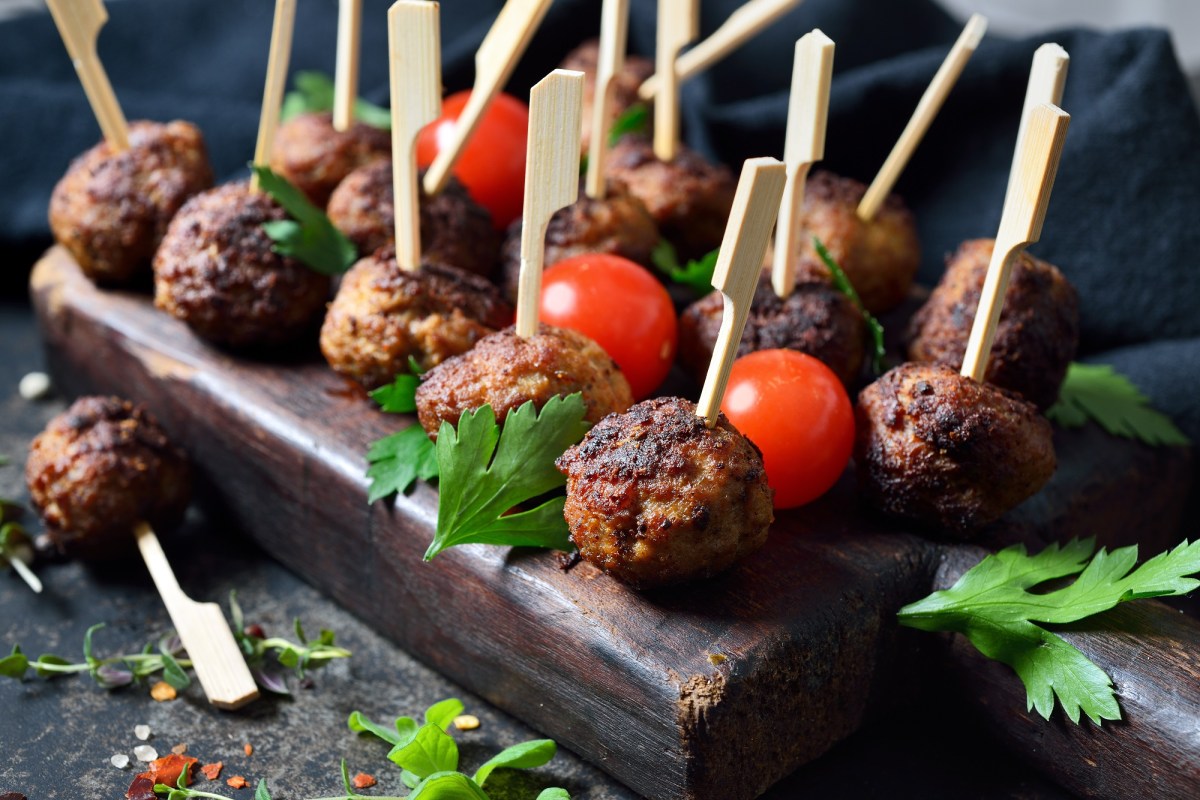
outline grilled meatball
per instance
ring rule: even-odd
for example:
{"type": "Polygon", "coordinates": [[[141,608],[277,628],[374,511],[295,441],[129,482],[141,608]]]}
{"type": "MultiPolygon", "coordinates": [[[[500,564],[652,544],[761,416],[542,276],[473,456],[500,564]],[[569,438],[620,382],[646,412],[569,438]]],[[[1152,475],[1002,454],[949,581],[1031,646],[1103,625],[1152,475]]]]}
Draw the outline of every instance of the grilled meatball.
{"type": "MultiPolygon", "coordinates": [[[[990,383],[1017,392],[1044,411],[1055,402],[1068,367],[1076,352],[1079,335],[1078,293],[1061,272],[1051,264],[1021,253],[1014,261],[984,379],[990,383]]],[[[924,306],[914,315],[909,328],[909,356],[913,361],[941,363],[956,369],[961,367],[994,246],[992,238],[964,242],[947,264],[946,272],[924,306]]]]}
{"type": "Polygon", "coordinates": [[[920,248],[913,216],[898,196],[890,195],[871,221],[865,223],[855,212],[867,188],[863,183],[818,170],[807,181],[799,228],[806,233],[801,239],[801,257],[817,260],[811,237],[816,236],[847,275],[868,311],[878,314],[893,308],[908,296],[920,262],[920,248]]]}
{"type": "Polygon", "coordinates": [[[324,208],[335,188],[354,170],[377,159],[390,157],[391,133],[356,120],[348,130],[339,132],[333,126],[331,113],[301,113],[281,124],[277,130],[270,158],[270,168],[298,187],[317,207],[324,208]]]}
{"type": "MultiPolygon", "coordinates": [[[[584,153],[588,152],[590,145],[592,120],[595,97],[595,83],[598,66],[599,48],[598,40],[592,39],[585,42],[568,54],[560,66],[563,69],[583,72],[585,76],[581,138],[581,148],[584,153]]],[[[610,107],[610,124],[617,119],[633,105],[639,102],[638,90],[642,83],[655,73],[654,61],[645,57],[630,55],[625,58],[623,68],[613,76],[613,97],[610,107]]]]}
{"type": "Polygon", "coordinates": [[[606,417],[556,462],[567,478],[567,496],[564,513],[580,556],[619,579],[642,589],[714,576],[763,545],[773,518],[773,491],[768,485],[760,451],[722,415],[712,430],[696,414],[696,406],[687,400],[667,397],[642,401],[623,414],[606,417]]]}
{"type": "MultiPolygon", "coordinates": [[[[422,253],[424,258],[487,277],[494,271],[500,242],[489,212],[472,199],[458,180],[452,177],[442,192],[431,198],[421,188],[419,206],[422,253]]],[[[329,200],[327,212],[332,222],[354,242],[364,256],[395,240],[392,161],[379,160],[355,170],[338,185],[329,200]]]]}
{"type": "MultiPolygon", "coordinates": [[[[642,202],[624,191],[624,187],[614,186],[604,200],[595,200],[582,193],[578,201],[557,211],[551,218],[546,232],[544,262],[547,267],[567,258],[585,254],[598,253],[618,255],[649,268],[653,266],[651,254],[661,237],[654,221],[642,202]]],[[[518,296],[522,223],[518,219],[509,228],[502,252],[502,287],[507,297],[515,303],[518,296]]]]}
{"type": "Polygon", "coordinates": [[[160,529],[175,525],[182,517],[190,496],[189,468],[183,453],[172,445],[155,419],[142,407],[114,397],[84,397],[49,422],[45,430],[33,440],[25,474],[32,501],[43,517],[50,537],[60,551],[73,556],[94,559],[110,559],[129,553],[135,524],[143,520],[160,529]]]}
{"type": "Polygon", "coordinates": [[[396,374],[408,371],[410,357],[424,369],[432,368],[447,359],[471,349],[479,340],[512,321],[512,310],[492,284],[477,275],[427,260],[415,271],[401,270],[397,264],[394,247],[389,244],[355,264],[343,278],[334,301],[330,305],[320,335],[321,350],[333,369],[371,389],[390,382],[396,374]]]}
{"type": "Polygon", "coordinates": [[[187,323],[201,338],[232,347],[272,346],[288,342],[312,326],[328,298],[331,280],[295,260],[273,252],[273,243],[262,228],[263,222],[287,219],[286,211],[264,192],[251,193],[246,182],[231,183],[201,194],[190,200],[173,220],[154,259],[155,305],[187,323]]]}
{"type": "Polygon", "coordinates": [[[613,149],[606,163],[606,177],[627,185],[629,193],[641,200],[659,227],[663,237],[672,242],[682,258],[697,258],[718,247],[723,237],[736,188],[734,176],[724,165],[712,165],[694,151],[681,146],[676,158],[668,164],[658,160],[649,141],[642,137],[626,136],[613,149]]]}
{"type": "Polygon", "coordinates": [[[531,400],[539,410],[552,396],[582,393],[587,421],[594,423],[609,414],[625,411],[633,402],[629,384],[613,360],[592,339],[572,330],[541,324],[536,335],[527,339],[518,336],[512,327],[484,338],[471,350],[430,371],[416,392],[418,419],[430,436],[435,439],[442,420],[456,426],[462,413],[489,404],[501,423],[509,412],[531,400]]]}
{"type": "Polygon", "coordinates": [[[140,273],[148,274],[150,262],[172,218],[189,197],[212,186],[213,178],[201,132],[194,125],[179,120],[163,124],[138,120],[129,126],[130,149],[115,153],[107,142],[101,142],[74,160],[53,191],[49,211],[49,223],[56,240],[68,249],[87,277],[101,284],[125,284],[140,273]]]}
{"type": "Polygon", "coordinates": [[[995,520],[1040,490],[1052,476],[1056,463],[1050,425],[1034,406],[1011,392],[974,381],[943,365],[907,363],[890,371],[862,391],[857,401],[855,462],[860,485],[870,502],[888,514],[960,535],[995,520]]]}

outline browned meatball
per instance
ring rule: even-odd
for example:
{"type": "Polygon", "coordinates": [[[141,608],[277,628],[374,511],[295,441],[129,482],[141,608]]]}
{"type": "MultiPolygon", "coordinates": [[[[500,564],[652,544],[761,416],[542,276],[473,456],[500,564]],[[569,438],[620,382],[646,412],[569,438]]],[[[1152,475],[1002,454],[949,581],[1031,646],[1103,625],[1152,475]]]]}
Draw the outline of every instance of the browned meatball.
{"type": "Polygon", "coordinates": [[[301,113],[281,124],[277,130],[270,158],[271,169],[284,177],[308,196],[315,205],[324,208],[334,190],[342,180],[357,168],[378,159],[390,157],[391,133],[356,120],[348,130],[339,132],[333,126],[331,113],[301,113]]]}
{"type": "Polygon", "coordinates": [[[920,247],[913,216],[898,196],[890,195],[870,222],[864,222],[855,212],[867,188],[863,183],[818,170],[808,179],[800,219],[802,258],[818,260],[811,238],[816,236],[847,275],[868,311],[877,314],[895,307],[908,296],[920,262],[920,247]]]}
{"type": "Polygon", "coordinates": [[[190,496],[189,468],[183,453],[172,445],[155,419],[142,407],[114,397],[84,397],[50,421],[45,430],[34,439],[26,466],[26,479],[33,503],[43,516],[50,537],[60,551],[73,556],[94,559],[111,559],[129,553],[135,525],[142,520],[159,529],[175,525],[182,517],[190,496]]]}
{"type": "MultiPolygon", "coordinates": [[[[756,291],[738,350],[738,356],[765,349],[784,348],[805,353],[823,361],[848,388],[858,379],[864,362],[867,331],[862,315],[850,300],[827,281],[819,278],[798,279],[793,292],[786,300],[779,298],[772,287],[769,274],[763,273],[756,291]]],[[[713,292],[686,308],[680,319],[679,346],[681,362],[700,383],[705,378],[721,325],[724,305],[721,292],[713,292]]]]}
{"type": "MultiPolygon", "coordinates": [[[[598,67],[599,47],[598,40],[592,39],[585,42],[569,53],[560,66],[563,69],[579,71],[585,74],[581,136],[581,149],[586,153],[590,146],[596,75],[598,67]]],[[[638,90],[642,83],[656,72],[652,59],[634,55],[625,57],[623,68],[613,76],[613,97],[610,107],[610,124],[636,103],[641,102],[638,96],[638,90]]]]}
{"type": "Polygon", "coordinates": [[[333,369],[371,389],[390,382],[398,373],[410,371],[409,358],[415,359],[422,369],[430,369],[451,357],[470,350],[480,339],[511,322],[512,310],[492,284],[475,274],[426,260],[418,271],[401,270],[396,262],[394,246],[389,245],[360,260],[344,276],[334,301],[330,304],[320,335],[321,350],[333,369]]]}
{"type": "Polygon", "coordinates": [[[536,335],[527,339],[518,336],[512,327],[483,338],[475,348],[431,370],[417,390],[416,401],[419,421],[434,440],[443,420],[455,426],[464,412],[489,404],[502,423],[509,413],[531,400],[539,410],[552,396],[581,393],[586,409],[585,420],[595,423],[607,415],[625,411],[633,402],[629,384],[612,359],[592,339],[572,330],[541,324],[536,335]]]}
{"type": "Polygon", "coordinates": [[[273,252],[273,242],[261,227],[264,222],[287,219],[287,213],[265,192],[251,193],[246,182],[231,183],[201,194],[190,200],[173,220],[154,259],[155,305],[187,323],[198,335],[213,342],[234,347],[272,346],[288,342],[313,326],[329,295],[330,279],[295,260],[273,252]]]}
{"type": "Polygon", "coordinates": [[[886,513],[960,535],[995,520],[1040,490],[1052,476],[1056,463],[1050,425],[1031,403],[1008,391],[976,382],[943,365],[907,363],[892,370],[860,392],[856,408],[856,468],[861,488],[870,502],[886,513]]]}
{"type": "Polygon", "coordinates": [[[720,246],[736,188],[735,178],[725,166],[711,164],[694,151],[681,146],[676,158],[668,164],[658,160],[649,141],[642,137],[626,136],[613,149],[606,163],[606,174],[609,179],[626,184],[630,194],[642,201],[659,227],[662,236],[672,242],[682,258],[697,258],[720,246]]]}
{"type": "Polygon", "coordinates": [[[567,496],[564,513],[574,542],[583,558],[632,586],[644,588],[684,582],[713,576],[763,546],[773,517],[773,491],[768,485],[760,451],[722,415],[712,430],[696,414],[696,406],[687,400],[667,397],[642,401],[623,414],[606,417],[556,462],[567,478],[567,496]]]}
{"type": "MultiPolygon", "coordinates": [[[[564,259],[583,254],[598,253],[618,255],[649,268],[653,266],[651,254],[661,238],[654,220],[640,200],[624,192],[624,187],[612,187],[604,200],[595,200],[582,193],[578,201],[557,211],[550,220],[545,239],[544,264],[548,267],[564,259]]],[[[509,300],[516,303],[519,285],[522,222],[518,220],[509,227],[502,254],[502,287],[509,300]]]]}
{"type": "Polygon", "coordinates": [[[164,124],[138,120],[129,126],[129,150],[115,153],[107,142],[101,142],[74,160],[53,191],[49,211],[49,223],[56,240],[68,249],[88,277],[101,284],[125,284],[140,273],[148,274],[150,262],[173,217],[189,197],[212,186],[213,178],[201,132],[189,122],[175,121],[164,124]]]}
{"type": "MultiPolygon", "coordinates": [[[[1077,291],[1054,265],[1022,253],[1014,261],[984,379],[990,383],[1017,392],[1043,410],[1054,404],[1079,342],[1079,315],[1077,291]]],[[[956,369],[961,367],[994,246],[993,238],[964,242],[947,264],[946,272],[924,306],[914,316],[909,327],[909,357],[915,361],[941,363],[956,369]]]]}
{"type": "MultiPolygon", "coordinates": [[[[472,200],[459,180],[451,178],[442,192],[431,198],[420,189],[420,232],[423,258],[487,277],[494,271],[500,243],[499,233],[494,229],[490,212],[472,200]]],[[[392,165],[391,160],[381,160],[356,169],[340,183],[330,198],[327,211],[331,221],[353,241],[362,255],[370,254],[384,245],[393,243],[395,236],[392,165]]]]}

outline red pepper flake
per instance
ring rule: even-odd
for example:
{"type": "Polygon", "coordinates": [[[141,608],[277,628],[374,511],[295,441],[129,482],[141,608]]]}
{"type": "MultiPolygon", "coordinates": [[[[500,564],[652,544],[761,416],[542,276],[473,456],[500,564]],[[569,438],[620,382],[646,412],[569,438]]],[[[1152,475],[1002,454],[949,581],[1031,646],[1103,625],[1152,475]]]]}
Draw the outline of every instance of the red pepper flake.
{"type": "Polygon", "coordinates": [[[127,800],[158,800],[154,792],[154,781],[150,779],[145,772],[136,776],[126,793],[127,800]]]}
{"type": "Polygon", "coordinates": [[[151,762],[148,771],[138,774],[149,779],[152,784],[164,784],[172,787],[176,786],[186,764],[188,768],[188,785],[192,784],[194,777],[194,769],[198,759],[196,758],[172,753],[151,762]]]}
{"type": "Polygon", "coordinates": [[[188,745],[186,743],[178,744],[171,748],[171,752],[180,755],[182,755],[186,753],[188,749],[188,745]]]}
{"type": "Polygon", "coordinates": [[[254,751],[252,744],[246,743],[243,748],[246,756],[252,756],[254,751]]]}
{"type": "Polygon", "coordinates": [[[361,772],[354,776],[352,783],[353,787],[357,789],[363,789],[375,786],[377,782],[374,776],[361,772]]]}
{"type": "Polygon", "coordinates": [[[201,766],[200,771],[207,780],[213,781],[218,779],[223,767],[223,762],[219,761],[217,762],[201,766]]]}
{"type": "Polygon", "coordinates": [[[246,788],[249,784],[245,777],[239,775],[235,775],[226,780],[227,785],[235,789],[241,789],[246,788]]]}

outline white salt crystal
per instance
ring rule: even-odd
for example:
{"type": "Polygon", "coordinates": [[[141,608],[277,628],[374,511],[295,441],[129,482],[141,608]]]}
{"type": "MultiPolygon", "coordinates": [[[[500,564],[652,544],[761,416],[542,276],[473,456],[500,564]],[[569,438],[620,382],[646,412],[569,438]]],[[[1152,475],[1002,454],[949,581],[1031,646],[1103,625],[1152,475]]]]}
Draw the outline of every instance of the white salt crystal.
{"type": "Polygon", "coordinates": [[[50,377],[45,373],[41,372],[31,372],[22,377],[18,386],[18,393],[25,400],[37,400],[47,395],[51,387],[50,377]]]}
{"type": "Polygon", "coordinates": [[[157,752],[154,747],[147,745],[138,745],[133,751],[135,756],[139,761],[148,762],[155,760],[158,756],[157,752]]]}
{"type": "Polygon", "coordinates": [[[110,759],[110,763],[115,767],[119,769],[123,769],[127,767],[129,763],[129,757],[125,754],[114,754],[110,759]]]}
{"type": "Polygon", "coordinates": [[[144,741],[148,740],[150,738],[151,730],[149,726],[143,724],[135,726],[134,731],[135,735],[139,740],[144,741]]]}

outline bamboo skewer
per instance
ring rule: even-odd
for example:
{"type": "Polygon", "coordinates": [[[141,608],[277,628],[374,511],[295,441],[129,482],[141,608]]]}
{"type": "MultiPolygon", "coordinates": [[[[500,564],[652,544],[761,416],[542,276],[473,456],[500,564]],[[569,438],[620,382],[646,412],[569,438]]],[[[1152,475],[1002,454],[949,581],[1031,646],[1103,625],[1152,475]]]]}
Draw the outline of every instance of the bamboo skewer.
{"type": "Polygon", "coordinates": [[[774,256],[772,267],[772,286],[781,299],[790,296],[795,286],[795,271],[798,254],[799,216],[804,196],[806,177],[813,163],[823,158],[834,52],[834,42],[817,28],[800,38],[796,44],[787,123],[784,158],[787,175],[776,228],[774,256]]]}
{"type": "Polygon", "coordinates": [[[336,131],[343,132],[351,128],[354,121],[354,110],[358,89],[361,32],[362,0],[339,0],[339,16],[337,40],[333,116],[333,126],[336,131]]]}
{"type": "Polygon", "coordinates": [[[921,98],[909,122],[858,206],[857,214],[864,221],[871,220],[886,199],[962,72],[966,64],[983,38],[987,25],[986,18],[978,14],[973,14],[921,98]]]}
{"type": "Polygon", "coordinates": [[[475,57],[476,73],[474,85],[467,102],[456,123],[452,140],[447,147],[441,149],[424,176],[424,188],[428,195],[438,194],[445,186],[458,159],[477,128],[483,113],[506,82],[526,49],[549,8],[551,0],[507,0],[478,50],[475,57]]]}
{"type": "Polygon", "coordinates": [[[109,18],[101,0],[47,0],[48,6],[79,77],[89,103],[101,129],[104,138],[113,150],[119,152],[129,149],[128,125],[97,52],[97,40],[100,30],[109,18]]]}
{"type": "Polygon", "coordinates": [[[723,294],[723,313],[721,326],[697,407],[697,416],[703,418],[708,429],[715,426],[733,362],[737,352],[757,285],[770,234],[776,218],[786,179],[786,169],[783,163],[773,158],[758,158],[745,160],[715,267],[712,286],[723,294]]]}
{"type": "MultiPolygon", "coordinates": [[[[731,14],[719,28],[677,59],[675,64],[676,80],[680,85],[708,69],[772,24],[783,15],[800,4],[804,0],[750,0],[731,14]]],[[[649,77],[640,85],[638,92],[641,99],[648,102],[654,99],[659,90],[660,82],[658,74],[649,77]]]]}
{"type": "Polygon", "coordinates": [[[680,131],[679,86],[677,64],[678,51],[697,37],[699,30],[698,0],[659,0],[656,45],[656,73],[660,76],[661,88],[654,105],[654,134],[653,147],[656,157],[663,162],[672,162],[678,151],[680,131]]]}
{"type": "Polygon", "coordinates": [[[1017,155],[1016,182],[1006,198],[998,233],[967,346],[961,373],[977,381],[983,380],[1010,276],[1012,261],[1027,245],[1038,241],[1059,162],[1070,116],[1052,104],[1040,104],[1030,111],[1025,129],[1021,135],[1021,150],[1017,155]]]}
{"type": "Polygon", "coordinates": [[[580,129],[582,113],[583,73],[556,69],[532,88],[530,96],[530,117],[527,148],[516,330],[518,337],[529,338],[537,333],[546,229],[551,217],[558,209],[577,201],[579,174],[578,170],[580,129]]]}
{"type": "Polygon", "coordinates": [[[1006,192],[1006,203],[1009,194],[1013,193],[1017,175],[1018,163],[1017,156],[1021,150],[1024,133],[1031,110],[1040,104],[1047,103],[1060,107],[1069,65],[1069,55],[1060,45],[1053,43],[1045,43],[1036,50],[1033,59],[1019,125],[1014,157],[1006,192]]]}
{"type": "MultiPolygon", "coordinates": [[[[276,0],[272,33],[260,120],[253,163],[257,165],[269,164],[279,118],[290,57],[296,6],[296,0],[276,0]]],[[[252,175],[250,186],[252,192],[258,192],[258,175],[252,175]]]]}
{"type": "Polygon", "coordinates": [[[629,0],[605,0],[602,9],[601,32],[599,43],[599,53],[593,100],[591,134],[585,190],[588,197],[603,201],[606,191],[604,167],[608,151],[608,131],[610,124],[610,111],[615,91],[614,77],[623,68],[627,44],[629,0]]]}
{"type": "Polygon", "coordinates": [[[420,0],[398,0],[388,11],[388,38],[389,42],[394,212],[397,264],[403,270],[417,270],[421,262],[419,202],[419,185],[415,146],[419,132],[441,114],[441,61],[439,27],[439,3],[420,0]]]}

